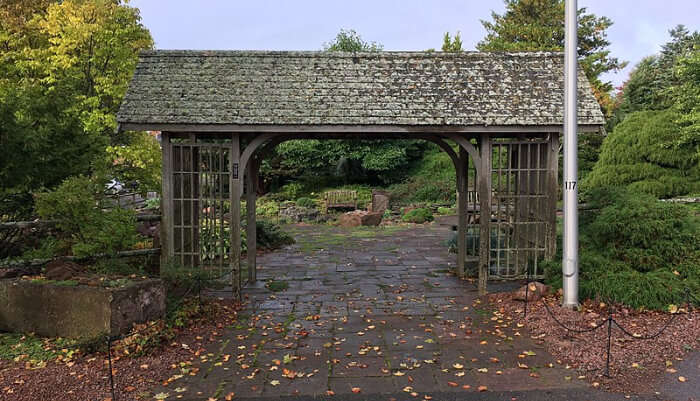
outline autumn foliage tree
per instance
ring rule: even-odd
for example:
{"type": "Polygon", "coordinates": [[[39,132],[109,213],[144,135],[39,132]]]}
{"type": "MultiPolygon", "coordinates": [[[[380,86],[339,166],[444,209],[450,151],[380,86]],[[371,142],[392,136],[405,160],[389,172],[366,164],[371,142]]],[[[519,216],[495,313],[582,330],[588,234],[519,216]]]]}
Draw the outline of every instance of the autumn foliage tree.
{"type": "Polygon", "coordinates": [[[90,173],[98,160],[102,160],[106,147],[120,142],[116,135],[116,114],[138,59],[138,52],[154,46],[149,31],[142,25],[138,10],[119,0],[103,0],[25,1],[11,0],[0,11],[0,141],[4,152],[0,153],[0,191],[29,191],[44,187],[53,187],[69,176],[90,173]]]}

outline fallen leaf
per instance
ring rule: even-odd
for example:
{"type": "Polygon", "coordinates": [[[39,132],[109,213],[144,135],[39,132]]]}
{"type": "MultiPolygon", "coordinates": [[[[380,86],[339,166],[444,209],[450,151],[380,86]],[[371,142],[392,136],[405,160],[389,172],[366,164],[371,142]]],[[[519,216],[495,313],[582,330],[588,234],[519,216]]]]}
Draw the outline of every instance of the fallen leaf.
{"type": "Polygon", "coordinates": [[[280,384],[279,380],[273,380],[269,383],[273,386],[276,386],[280,384]]]}
{"type": "Polygon", "coordinates": [[[447,384],[451,387],[458,387],[458,384],[454,382],[449,381],[447,384]]]}
{"type": "Polygon", "coordinates": [[[225,397],[225,399],[226,401],[230,401],[234,398],[235,394],[234,392],[232,392],[228,393],[225,397]]]}
{"type": "Polygon", "coordinates": [[[357,387],[353,387],[351,390],[352,392],[356,394],[361,392],[361,388],[357,387]]]}
{"type": "Polygon", "coordinates": [[[678,379],[679,382],[686,382],[686,378],[683,376],[679,376],[678,379]]]}
{"type": "Polygon", "coordinates": [[[463,369],[464,366],[462,364],[456,363],[452,365],[454,366],[453,367],[456,369],[463,369]]]}
{"type": "Polygon", "coordinates": [[[484,392],[488,390],[488,388],[489,387],[481,385],[483,386],[479,386],[478,389],[479,392],[484,392]]]}

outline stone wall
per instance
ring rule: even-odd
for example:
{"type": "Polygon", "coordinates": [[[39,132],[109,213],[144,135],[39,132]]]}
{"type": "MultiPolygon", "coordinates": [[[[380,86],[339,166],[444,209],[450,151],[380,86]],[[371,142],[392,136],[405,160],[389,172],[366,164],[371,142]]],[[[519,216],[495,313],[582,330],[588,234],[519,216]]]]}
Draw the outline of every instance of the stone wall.
{"type": "Polygon", "coordinates": [[[165,312],[165,288],[160,280],[152,279],[141,281],[118,288],[109,288],[85,286],[64,286],[18,279],[0,280],[0,331],[21,332],[32,332],[42,336],[52,337],[91,338],[107,334],[115,335],[128,332],[134,323],[140,323],[162,317],[165,312]]]}

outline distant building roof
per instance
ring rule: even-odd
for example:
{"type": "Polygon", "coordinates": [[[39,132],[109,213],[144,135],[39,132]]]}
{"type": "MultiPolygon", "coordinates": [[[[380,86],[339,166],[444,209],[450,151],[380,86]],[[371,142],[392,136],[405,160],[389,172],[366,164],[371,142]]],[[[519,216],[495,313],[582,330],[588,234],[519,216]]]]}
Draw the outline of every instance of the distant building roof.
{"type": "MultiPolygon", "coordinates": [[[[159,124],[214,125],[340,125],[409,126],[556,126],[563,124],[563,54],[546,52],[508,53],[377,52],[359,53],[264,51],[174,51],[156,50],[142,54],[118,115],[118,122],[126,126],[157,129],[159,124]]],[[[599,126],[604,124],[604,118],[584,74],[580,71],[578,80],[579,102],[579,124],[583,126],[599,126]]]]}

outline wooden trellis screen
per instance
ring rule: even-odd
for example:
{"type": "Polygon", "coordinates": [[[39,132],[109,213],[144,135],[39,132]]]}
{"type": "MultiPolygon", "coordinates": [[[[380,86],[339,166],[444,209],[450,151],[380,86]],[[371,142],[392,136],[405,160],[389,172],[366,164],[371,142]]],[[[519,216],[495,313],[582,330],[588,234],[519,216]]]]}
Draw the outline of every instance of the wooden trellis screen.
{"type": "Polygon", "coordinates": [[[219,140],[208,142],[201,138],[169,138],[165,136],[163,141],[164,153],[164,202],[168,202],[168,191],[171,200],[169,205],[164,204],[163,216],[166,220],[170,219],[170,233],[165,233],[168,248],[164,256],[168,262],[187,267],[204,269],[211,272],[212,276],[230,280],[230,272],[241,265],[231,263],[232,254],[230,245],[232,240],[231,225],[231,183],[232,161],[230,156],[232,148],[230,140],[219,140]]]}
{"type": "Polygon", "coordinates": [[[553,234],[556,222],[552,209],[556,204],[556,168],[557,158],[552,146],[558,147],[558,141],[553,141],[548,137],[517,139],[499,138],[492,142],[493,153],[492,160],[492,214],[490,232],[489,277],[503,279],[521,277],[529,271],[532,276],[543,276],[539,261],[552,255],[555,247],[553,234]]]}

